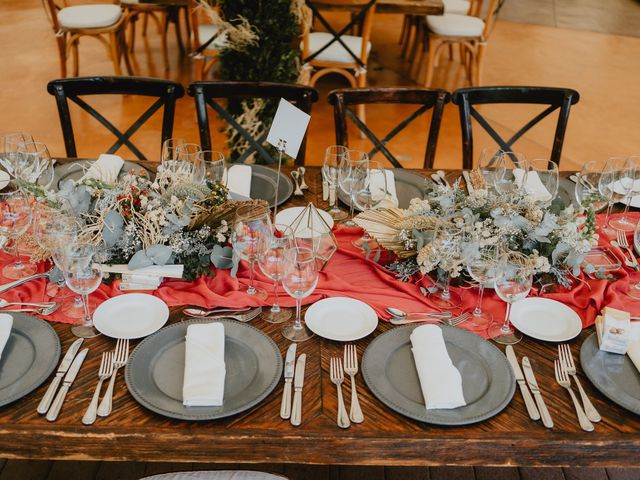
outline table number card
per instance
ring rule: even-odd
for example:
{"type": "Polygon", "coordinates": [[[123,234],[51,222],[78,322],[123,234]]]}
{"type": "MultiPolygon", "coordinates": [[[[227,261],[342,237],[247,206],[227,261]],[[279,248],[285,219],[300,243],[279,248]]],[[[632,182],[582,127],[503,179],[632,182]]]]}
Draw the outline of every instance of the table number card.
{"type": "Polygon", "coordinates": [[[283,143],[284,148],[284,153],[292,158],[296,158],[310,120],[310,116],[289,102],[281,98],[276,112],[266,141],[273,146],[279,149],[283,143]]]}

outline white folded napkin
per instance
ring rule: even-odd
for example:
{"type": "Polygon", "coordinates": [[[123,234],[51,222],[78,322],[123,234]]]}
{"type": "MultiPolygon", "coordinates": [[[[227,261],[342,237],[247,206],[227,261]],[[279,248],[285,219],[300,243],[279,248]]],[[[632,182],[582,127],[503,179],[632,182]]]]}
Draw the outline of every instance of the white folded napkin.
{"type": "MultiPolygon", "coordinates": [[[[384,169],[384,173],[386,178],[386,192],[387,190],[386,198],[375,208],[393,208],[398,207],[398,202],[395,181],[393,170],[388,169],[384,169]]],[[[377,192],[383,191],[385,186],[381,172],[375,170],[372,174],[373,176],[371,180],[370,187],[373,194],[377,192]]]]}
{"type": "Polygon", "coordinates": [[[243,165],[238,164],[230,166],[226,171],[226,185],[229,191],[250,199],[252,174],[252,169],[250,165],[243,165]]]}
{"type": "Polygon", "coordinates": [[[461,375],[452,362],[447,351],[441,329],[435,325],[423,325],[414,329],[410,337],[414,359],[420,382],[421,387],[427,410],[434,409],[451,409],[466,405],[463,393],[461,375]]]}
{"type": "Polygon", "coordinates": [[[154,265],[134,270],[129,269],[126,264],[115,264],[111,265],[105,264],[95,264],[94,267],[99,269],[102,272],[111,273],[115,273],[123,275],[131,275],[153,277],[182,278],[184,269],[184,265],[154,265]]]}
{"type": "Polygon", "coordinates": [[[225,376],[226,374],[224,356],[225,336],[223,323],[209,323],[207,324],[191,324],[187,329],[185,351],[185,365],[183,387],[183,405],[188,406],[223,406],[225,376]]]}
{"type": "Polygon", "coordinates": [[[10,336],[11,331],[13,322],[13,317],[8,314],[0,314],[0,357],[2,353],[10,336]]]}
{"type": "Polygon", "coordinates": [[[110,184],[116,183],[119,174],[124,164],[124,162],[121,157],[111,154],[101,154],[97,160],[93,163],[82,178],[83,180],[91,178],[110,184]]]}
{"type": "Polygon", "coordinates": [[[627,354],[630,358],[635,366],[640,372],[640,322],[631,322],[631,334],[627,350],[627,354]]]}
{"type": "MultiPolygon", "coordinates": [[[[524,187],[527,195],[535,201],[544,202],[548,201],[553,198],[542,182],[537,172],[531,170],[527,172],[526,183],[524,187]]],[[[525,172],[523,169],[516,168],[512,171],[517,184],[521,186],[525,172]]]]}

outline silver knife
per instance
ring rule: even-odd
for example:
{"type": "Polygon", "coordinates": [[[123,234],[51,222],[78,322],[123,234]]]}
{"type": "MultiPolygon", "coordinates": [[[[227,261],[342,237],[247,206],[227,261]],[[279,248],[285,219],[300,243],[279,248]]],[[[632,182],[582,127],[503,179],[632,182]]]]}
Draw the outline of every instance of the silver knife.
{"type": "Polygon", "coordinates": [[[536,401],[541,417],[543,425],[548,428],[553,428],[554,425],[548,410],[542,396],[529,360],[525,355],[522,359],[523,370],[530,389],[536,401]]]}
{"type": "Polygon", "coordinates": [[[306,358],[306,354],[300,354],[296,363],[294,385],[294,393],[291,417],[291,425],[297,426],[301,424],[302,390],[304,379],[306,358]]]}
{"type": "Polygon", "coordinates": [[[79,338],[74,341],[68,349],[58,367],[55,377],[52,381],[37,408],[37,413],[44,415],[48,410],[61,381],[65,373],[66,373],[83,342],[83,338],[79,338]]]}
{"type": "Polygon", "coordinates": [[[77,355],[65,376],[63,383],[51,406],[45,418],[49,421],[55,421],[60,411],[68,390],[75,379],[89,350],[88,347],[77,354],[77,355]]]}
{"type": "Polygon", "coordinates": [[[280,416],[284,419],[289,419],[291,414],[291,390],[294,374],[295,358],[297,346],[297,343],[292,343],[287,350],[284,369],[284,387],[281,405],[280,416]]]}
{"type": "Polygon", "coordinates": [[[507,344],[506,351],[506,356],[513,371],[525,403],[529,415],[532,420],[540,420],[540,414],[532,397],[527,387],[523,374],[516,357],[512,346],[507,344]]]}

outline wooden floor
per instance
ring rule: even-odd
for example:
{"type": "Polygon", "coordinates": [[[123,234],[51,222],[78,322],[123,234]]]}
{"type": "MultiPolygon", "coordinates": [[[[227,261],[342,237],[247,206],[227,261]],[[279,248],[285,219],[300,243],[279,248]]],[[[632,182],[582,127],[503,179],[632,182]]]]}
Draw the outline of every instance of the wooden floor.
{"type": "Polygon", "coordinates": [[[256,470],[285,475],[291,480],[640,480],[640,469],[586,468],[527,468],[507,467],[501,468],[479,467],[439,467],[435,468],[387,467],[308,466],[302,465],[205,465],[150,463],[108,462],[61,462],[2,460],[2,468],[0,472],[0,480],[136,480],[146,476],[169,472],[197,470],[215,470],[232,469],[256,470]]]}

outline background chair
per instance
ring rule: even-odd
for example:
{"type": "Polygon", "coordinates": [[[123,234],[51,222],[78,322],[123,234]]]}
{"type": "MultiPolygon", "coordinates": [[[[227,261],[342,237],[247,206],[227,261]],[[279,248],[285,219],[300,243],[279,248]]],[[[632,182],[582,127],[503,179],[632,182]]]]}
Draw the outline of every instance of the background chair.
{"type": "Polygon", "coordinates": [[[121,7],[114,3],[78,5],[68,6],[66,0],[62,0],[62,4],[58,4],[55,0],[43,0],[44,7],[55,34],[60,58],[61,76],[67,77],[67,60],[70,54],[73,60],[73,76],[79,76],[79,59],[78,46],[81,37],[86,36],[93,37],[103,43],[113,63],[116,76],[121,74],[120,62],[123,56],[129,75],[133,73],[125,43],[124,33],[126,22],[121,7]]]}
{"type": "MultiPolygon", "coordinates": [[[[258,99],[278,101],[278,99],[283,98],[293,103],[299,108],[309,114],[313,103],[318,100],[318,92],[313,88],[301,85],[260,82],[237,82],[211,81],[209,82],[194,82],[188,88],[189,95],[194,97],[200,136],[200,142],[203,150],[212,150],[212,145],[209,116],[207,107],[212,108],[226,124],[238,134],[238,138],[247,143],[247,149],[243,152],[234,161],[243,162],[256,154],[256,163],[275,163],[276,161],[263,145],[267,137],[269,125],[264,125],[257,136],[247,129],[228,109],[230,101],[238,110],[239,102],[258,99]],[[220,103],[221,99],[226,104],[227,108],[220,103]]],[[[306,139],[302,144],[296,160],[296,164],[304,164],[306,139]]]]}
{"type": "Polygon", "coordinates": [[[450,101],[450,94],[443,90],[435,90],[400,88],[372,88],[367,89],[351,89],[335,90],[329,93],[329,102],[333,105],[337,144],[348,146],[348,135],[347,116],[373,144],[373,148],[369,152],[369,157],[373,157],[378,152],[382,153],[394,167],[400,168],[404,167],[389,150],[387,144],[408,125],[429,110],[433,110],[431,121],[428,131],[423,168],[431,169],[433,165],[444,105],[450,101]],[[362,104],[411,104],[420,105],[417,109],[381,139],[376,136],[353,111],[349,106],[362,104]]]}
{"type": "Polygon", "coordinates": [[[543,87],[494,86],[496,87],[485,87],[465,88],[456,90],[452,96],[453,104],[458,104],[462,131],[463,169],[469,169],[473,167],[473,148],[472,119],[476,120],[479,125],[486,131],[497,144],[500,149],[511,151],[514,143],[535,125],[556,110],[559,110],[550,159],[559,165],[561,158],[561,154],[571,106],[579,102],[579,92],[570,89],[543,87]],[[477,110],[476,106],[488,104],[527,104],[546,105],[547,107],[506,140],[501,137],[482,114],[477,110]]]}
{"type": "Polygon", "coordinates": [[[195,81],[201,81],[217,62],[219,51],[225,46],[226,40],[225,35],[219,35],[219,27],[207,22],[206,16],[202,10],[203,7],[195,0],[189,0],[188,6],[192,29],[192,36],[191,38],[193,53],[195,81]]]}
{"type": "Polygon", "coordinates": [[[288,480],[283,476],[273,474],[251,471],[195,471],[193,472],[187,472],[169,473],[145,477],[140,480],[288,480]]]}
{"type": "Polygon", "coordinates": [[[85,77],[81,78],[53,80],[47,84],[47,91],[55,97],[65,144],[67,157],[78,157],[69,106],[69,99],[93,117],[118,139],[105,153],[115,153],[120,147],[125,146],[140,160],[147,159],[131,140],[132,135],[153,116],[155,112],[162,108],[163,116],[160,140],[160,147],[164,141],[172,136],[176,100],[184,96],[184,88],[176,82],[158,79],[135,77],[85,77]],[[152,105],[146,109],[140,117],[123,132],[115,126],[81,97],[93,95],[132,95],[156,98],[152,105]]]}

